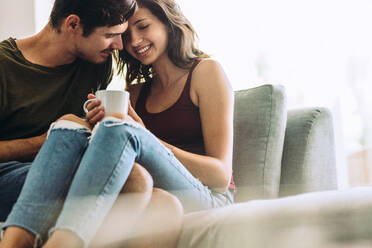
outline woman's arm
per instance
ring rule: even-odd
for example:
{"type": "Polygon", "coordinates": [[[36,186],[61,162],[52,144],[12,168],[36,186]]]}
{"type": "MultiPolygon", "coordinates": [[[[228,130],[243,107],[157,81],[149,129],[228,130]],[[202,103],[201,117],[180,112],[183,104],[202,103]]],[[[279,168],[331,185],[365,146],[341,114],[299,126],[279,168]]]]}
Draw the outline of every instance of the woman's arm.
{"type": "MultiPolygon", "coordinates": [[[[209,59],[200,62],[193,72],[190,93],[191,98],[194,104],[199,107],[202,125],[202,129],[205,147],[206,155],[199,155],[185,151],[160,140],[164,145],[170,149],[177,158],[190,172],[194,176],[200,180],[205,185],[216,190],[223,192],[228,188],[231,179],[232,169],[233,124],[233,92],[228,80],[221,67],[216,61],[209,59]]],[[[137,98],[141,85],[136,85],[128,88],[131,93],[132,101],[132,105],[135,106],[137,98]]],[[[141,118],[137,115],[133,109],[130,109],[130,116],[136,121],[142,123],[141,118]]]]}
{"type": "Polygon", "coordinates": [[[199,106],[206,154],[205,156],[199,155],[184,151],[168,144],[165,144],[188,170],[205,185],[218,190],[225,191],[230,182],[232,171],[233,122],[233,92],[228,80],[220,65],[216,61],[208,59],[200,62],[193,72],[191,86],[190,95],[193,103],[199,106]]]}

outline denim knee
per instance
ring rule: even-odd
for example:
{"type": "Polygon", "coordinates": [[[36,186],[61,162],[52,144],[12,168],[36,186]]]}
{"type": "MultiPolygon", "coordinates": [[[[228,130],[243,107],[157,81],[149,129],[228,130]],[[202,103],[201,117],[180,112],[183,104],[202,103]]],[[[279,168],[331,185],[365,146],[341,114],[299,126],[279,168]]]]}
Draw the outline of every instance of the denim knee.
{"type": "Polygon", "coordinates": [[[60,129],[65,130],[74,130],[78,132],[91,134],[91,132],[88,128],[78,123],[72,121],[66,120],[60,120],[56,122],[54,122],[51,124],[47,134],[47,138],[49,136],[52,130],[60,129]]]}
{"type": "Polygon", "coordinates": [[[96,124],[92,131],[91,139],[90,142],[92,141],[96,134],[99,129],[102,128],[119,127],[117,126],[124,127],[119,130],[121,135],[125,135],[132,136],[132,132],[130,131],[126,128],[125,127],[142,128],[143,130],[143,127],[138,123],[132,120],[123,120],[115,117],[110,116],[106,117],[100,122],[96,124]]]}

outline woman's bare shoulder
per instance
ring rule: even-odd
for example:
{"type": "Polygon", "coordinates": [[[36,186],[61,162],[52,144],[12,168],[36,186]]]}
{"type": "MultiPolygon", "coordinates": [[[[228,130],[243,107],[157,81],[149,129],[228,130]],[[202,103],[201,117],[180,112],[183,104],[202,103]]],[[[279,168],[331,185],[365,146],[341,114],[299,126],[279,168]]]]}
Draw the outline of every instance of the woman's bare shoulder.
{"type": "Polygon", "coordinates": [[[214,59],[209,58],[207,59],[202,59],[201,61],[195,69],[193,73],[192,82],[193,80],[192,84],[194,84],[195,89],[206,90],[211,87],[215,87],[217,83],[218,84],[222,84],[226,86],[230,87],[230,84],[226,75],[221,65],[218,61],[214,59]]]}
{"type": "Polygon", "coordinates": [[[207,74],[214,71],[218,71],[222,70],[223,71],[221,64],[216,60],[211,58],[205,58],[207,59],[202,59],[196,67],[194,71],[194,74],[207,74]]]}

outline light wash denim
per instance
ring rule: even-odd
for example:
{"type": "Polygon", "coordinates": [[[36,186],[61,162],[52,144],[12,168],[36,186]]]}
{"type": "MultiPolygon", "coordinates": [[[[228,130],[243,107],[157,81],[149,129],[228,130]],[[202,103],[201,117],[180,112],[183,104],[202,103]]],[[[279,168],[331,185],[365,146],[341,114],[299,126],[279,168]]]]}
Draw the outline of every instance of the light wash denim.
{"type": "Polygon", "coordinates": [[[91,139],[89,130],[77,124],[66,121],[60,121],[52,128],[48,137],[32,165],[21,193],[15,205],[4,226],[20,226],[34,233],[38,240],[45,240],[48,232],[58,229],[66,229],[71,231],[81,238],[86,246],[88,245],[114,203],[127,179],[133,166],[134,162],[138,162],[152,175],[155,187],[164,189],[174,194],[181,202],[186,212],[218,207],[232,203],[232,194],[228,192],[224,194],[218,193],[209,189],[191,175],[188,171],[175,157],[168,148],[161,144],[155,136],[141,126],[116,119],[111,117],[103,120],[94,131],[91,139]]]}

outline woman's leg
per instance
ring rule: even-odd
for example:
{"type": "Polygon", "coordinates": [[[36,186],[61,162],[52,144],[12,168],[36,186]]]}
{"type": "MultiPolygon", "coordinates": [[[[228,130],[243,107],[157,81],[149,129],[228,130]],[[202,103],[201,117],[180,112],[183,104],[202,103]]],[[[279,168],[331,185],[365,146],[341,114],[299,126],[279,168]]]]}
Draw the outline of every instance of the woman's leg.
{"type": "MultiPolygon", "coordinates": [[[[123,131],[117,123],[109,118],[105,118],[96,128],[97,132],[93,134],[89,145],[81,161],[70,188],[60,215],[55,226],[51,231],[51,242],[55,239],[56,230],[64,230],[75,234],[82,242],[83,246],[88,245],[102,224],[105,218],[113,206],[127,179],[133,167],[137,153],[136,155],[135,141],[130,133],[123,131]]],[[[48,245],[53,244],[49,242],[48,245]]]]}
{"type": "MultiPolygon", "coordinates": [[[[111,247],[115,244],[119,243],[128,238],[132,232],[133,228],[140,219],[149,203],[152,195],[153,183],[151,176],[143,167],[138,164],[135,164],[118,198],[96,234],[89,247],[103,248],[104,247],[111,247]]],[[[54,233],[57,234],[58,230],[54,233]]]]}
{"type": "Polygon", "coordinates": [[[55,227],[56,230],[60,229],[69,230],[77,235],[87,245],[91,240],[113,205],[129,175],[135,161],[141,164],[151,175],[154,180],[154,186],[167,190],[177,196],[187,212],[191,211],[216,207],[213,193],[190,174],[186,168],[175,158],[173,154],[148,131],[138,125],[130,123],[114,118],[105,118],[99,125],[98,129],[84,155],[73,181],[63,209],[55,227]]]}
{"type": "Polygon", "coordinates": [[[88,138],[90,135],[89,126],[84,121],[77,117],[72,115],[66,115],[57,122],[51,130],[49,136],[33,162],[29,171],[20,195],[9,216],[4,226],[5,230],[3,239],[1,243],[1,248],[12,247],[22,247],[21,244],[27,245],[31,239],[38,244],[41,238],[45,238],[50,227],[54,224],[61,209],[69,187],[77,167],[88,143],[88,138]]]}

